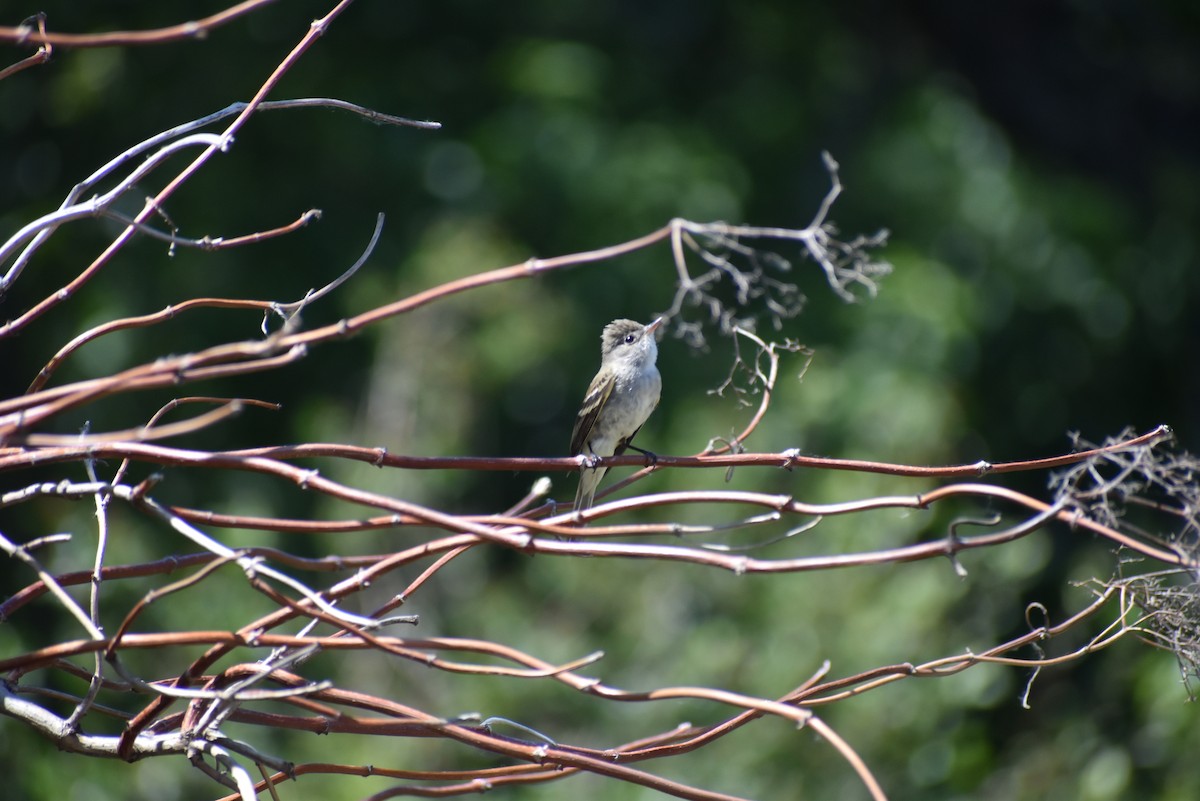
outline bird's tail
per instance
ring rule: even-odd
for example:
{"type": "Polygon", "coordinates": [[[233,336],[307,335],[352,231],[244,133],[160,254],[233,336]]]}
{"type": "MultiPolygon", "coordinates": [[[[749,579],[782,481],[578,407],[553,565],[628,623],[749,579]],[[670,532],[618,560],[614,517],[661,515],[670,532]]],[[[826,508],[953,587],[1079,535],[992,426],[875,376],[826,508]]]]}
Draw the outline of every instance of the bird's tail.
{"type": "Polygon", "coordinates": [[[605,473],[607,468],[585,468],[581,468],[574,509],[578,512],[591,508],[597,488],[605,473]]]}

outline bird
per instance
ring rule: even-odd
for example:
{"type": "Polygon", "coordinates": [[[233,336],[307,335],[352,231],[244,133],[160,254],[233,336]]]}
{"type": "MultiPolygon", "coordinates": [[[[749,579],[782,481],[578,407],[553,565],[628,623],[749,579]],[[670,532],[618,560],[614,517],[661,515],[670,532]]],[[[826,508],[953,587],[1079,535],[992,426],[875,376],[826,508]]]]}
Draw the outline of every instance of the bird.
{"type": "MultiPolygon", "coordinates": [[[[665,318],[659,317],[645,326],[628,318],[615,320],[604,327],[601,338],[601,366],[588,388],[573,428],[570,447],[572,456],[583,455],[590,460],[620,454],[630,447],[632,440],[658,404],[661,392],[661,376],[656,366],[657,346],[655,334],[665,318]]],[[[574,507],[577,513],[592,507],[596,490],[607,469],[603,467],[582,466],[574,507]]]]}

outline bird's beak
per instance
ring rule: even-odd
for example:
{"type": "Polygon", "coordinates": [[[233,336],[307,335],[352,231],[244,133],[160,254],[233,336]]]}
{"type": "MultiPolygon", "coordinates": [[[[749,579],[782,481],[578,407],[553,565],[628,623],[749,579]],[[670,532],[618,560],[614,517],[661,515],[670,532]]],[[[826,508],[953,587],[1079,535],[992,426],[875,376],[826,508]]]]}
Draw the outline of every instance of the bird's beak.
{"type": "Polygon", "coordinates": [[[646,325],[645,331],[649,333],[654,333],[660,326],[664,321],[666,317],[660,316],[652,322],[646,325]]]}

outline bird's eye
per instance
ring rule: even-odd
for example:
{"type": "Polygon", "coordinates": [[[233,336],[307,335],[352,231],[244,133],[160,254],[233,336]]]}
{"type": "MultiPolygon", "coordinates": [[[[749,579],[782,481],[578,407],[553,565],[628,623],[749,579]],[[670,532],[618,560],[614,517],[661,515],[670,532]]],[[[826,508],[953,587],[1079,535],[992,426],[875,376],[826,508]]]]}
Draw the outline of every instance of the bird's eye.
{"type": "Polygon", "coordinates": [[[636,339],[635,334],[628,334],[624,339],[624,344],[633,344],[636,339]]]}

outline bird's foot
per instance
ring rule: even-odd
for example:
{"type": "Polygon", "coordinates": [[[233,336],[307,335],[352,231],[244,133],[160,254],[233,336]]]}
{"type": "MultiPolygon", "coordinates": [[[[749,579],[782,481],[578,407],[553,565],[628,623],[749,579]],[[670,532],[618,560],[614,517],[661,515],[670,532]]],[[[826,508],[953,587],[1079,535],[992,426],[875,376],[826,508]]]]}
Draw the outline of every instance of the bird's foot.
{"type": "Polygon", "coordinates": [[[600,465],[601,457],[593,453],[589,454],[580,453],[576,457],[581,469],[587,469],[596,470],[600,465]]]}
{"type": "Polygon", "coordinates": [[[653,452],[628,444],[627,447],[643,455],[646,459],[646,467],[652,467],[656,465],[658,461],[658,456],[653,452]]]}

